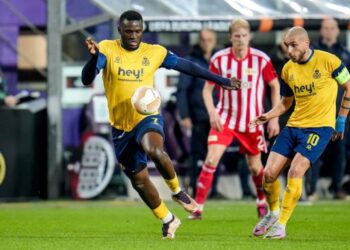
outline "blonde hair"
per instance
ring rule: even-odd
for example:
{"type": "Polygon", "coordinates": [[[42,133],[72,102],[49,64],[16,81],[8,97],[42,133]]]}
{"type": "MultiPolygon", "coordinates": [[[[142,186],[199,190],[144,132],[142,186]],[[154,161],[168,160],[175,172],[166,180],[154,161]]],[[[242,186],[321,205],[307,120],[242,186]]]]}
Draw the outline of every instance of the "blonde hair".
{"type": "Polygon", "coordinates": [[[239,28],[242,28],[247,30],[250,31],[250,25],[248,21],[244,19],[240,18],[232,20],[229,26],[229,32],[231,35],[233,31],[239,28]]]}

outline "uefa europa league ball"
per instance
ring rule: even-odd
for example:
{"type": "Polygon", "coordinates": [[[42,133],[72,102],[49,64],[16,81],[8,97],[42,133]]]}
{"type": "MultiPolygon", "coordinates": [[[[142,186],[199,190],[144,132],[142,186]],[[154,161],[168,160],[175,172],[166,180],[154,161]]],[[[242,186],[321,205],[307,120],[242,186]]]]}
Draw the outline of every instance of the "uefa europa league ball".
{"type": "Polygon", "coordinates": [[[149,115],[154,113],[158,111],[161,103],[161,98],[159,92],[155,89],[151,87],[147,86],[142,86],[138,88],[137,88],[133,94],[131,98],[131,101],[132,105],[137,112],[143,115],[149,115]]]}

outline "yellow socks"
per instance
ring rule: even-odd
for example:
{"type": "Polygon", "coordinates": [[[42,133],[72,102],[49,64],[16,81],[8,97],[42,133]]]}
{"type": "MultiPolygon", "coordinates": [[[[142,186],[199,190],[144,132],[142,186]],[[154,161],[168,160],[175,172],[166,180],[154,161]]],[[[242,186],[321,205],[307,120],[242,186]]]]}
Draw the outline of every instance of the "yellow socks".
{"type": "Polygon", "coordinates": [[[169,180],[165,179],[164,179],[169,188],[173,194],[177,194],[181,189],[179,183],[179,181],[176,175],[175,176],[174,178],[169,180]]]}
{"type": "Polygon", "coordinates": [[[153,214],[159,219],[163,221],[163,223],[166,223],[171,220],[173,216],[171,212],[170,212],[162,200],[160,204],[157,208],[153,209],[152,210],[153,214]]]}
{"type": "Polygon", "coordinates": [[[270,211],[275,211],[279,210],[279,197],[281,189],[281,187],[279,179],[276,179],[274,182],[270,183],[263,182],[263,187],[265,195],[265,198],[269,206],[270,211]]]}
{"type": "Polygon", "coordinates": [[[302,193],[302,178],[288,178],[287,182],[287,186],[283,196],[282,202],[282,206],[280,215],[278,223],[286,225],[302,193]]]}

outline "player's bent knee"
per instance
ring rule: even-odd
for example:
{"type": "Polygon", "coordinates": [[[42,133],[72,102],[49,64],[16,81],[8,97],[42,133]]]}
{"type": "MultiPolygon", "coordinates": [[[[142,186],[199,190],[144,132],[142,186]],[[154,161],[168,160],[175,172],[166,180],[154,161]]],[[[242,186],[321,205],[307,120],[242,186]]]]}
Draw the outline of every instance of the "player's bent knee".
{"type": "Polygon", "coordinates": [[[133,187],[136,189],[144,188],[150,181],[149,176],[147,171],[143,170],[137,174],[130,177],[131,182],[133,187]]]}
{"type": "Polygon", "coordinates": [[[277,179],[278,175],[279,174],[275,172],[270,169],[269,170],[268,168],[264,170],[264,180],[266,183],[270,183],[275,181],[277,179]]]}
{"type": "Polygon", "coordinates": [[[133,185],[134,189],[138,190],[142,190],[145,186],[144,183],[134,183],[133,185]]]}
{"type": "Polygon", "coordinates": [[[141,180],[136,180],[132,181],[132,185],[135,190],[138,191],[142,191],[148,188],[146,187],[149,186],[150,182],[150,180],[148,179],[139,179],[141,180]]]}
{"type": "Polygon", "coordinates": [[[212,157],[208,157],[207,159],[206,157],[205,164],[206,164],[210,166],[216,167],[218,163],[219,160],[212,157]]]}
{"type": "Polygon", "coordinates": [[[301,168],[296,167],[292,167],[288,172],[288,177],[291,178],[302,178],[304,175],[306,171],[305,168],[299,167],[301,168]]]}
{"type": "Polygon", "coordinates": [[[149,158],[153,160],[153,161],[161,158],[166,153],[163,150],[163,149],[157,147],[154,147],[150,148],[150,149],[146,151],[146,153],[149,157],[149,158]]]}
{"type": "Polygon", "coordinates": [[[219,164],[220,158],[219,158],[214,155],[208,154],[206,158],[205,159],[205,164],[210,166],[215,167],[219,164]]]}
{"type": "Polygon", "coordinates": [[[249,166],[248,164],[248,168],[251,174],[253,174],[255,176],[259,175],[261,171],[262,166],[249,166]]]}

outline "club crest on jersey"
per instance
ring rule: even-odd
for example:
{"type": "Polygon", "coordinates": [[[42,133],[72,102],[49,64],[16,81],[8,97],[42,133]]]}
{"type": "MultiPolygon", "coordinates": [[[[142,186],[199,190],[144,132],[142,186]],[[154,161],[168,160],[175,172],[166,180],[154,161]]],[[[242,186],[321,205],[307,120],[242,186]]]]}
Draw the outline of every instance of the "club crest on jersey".
{"type": "Polygon", "coordinates": [[[315,79],[319,79],[321,76],[321,74],[319,70],[317,69],[316,69],[313,75],[314,80],[315,79]]]}
{"type": "Polygon", "coordinates": [[[116,58],[115,56],[114,62],[120,64],[121,63],[121,59],[118,55],[116,58]]]}
{"type": "Polygon", "coordinates": [[[142,65],[145,66],[149,66],[150,64],[150,62],[148,58],[147,57],[143,57],[142,61],[142,65]]]}
{"type": "Polygon", "coordinates": [[[294,80],[294,75],[289,75],[288,80],[288,82],[293,82],[294,80]]]}
{"type": "Polygon", "coordinates": [[[245,74],[248,75],[252,75],[257,71],[253,70],[253,68],[246,68],[245,70],[245,74]]]}

